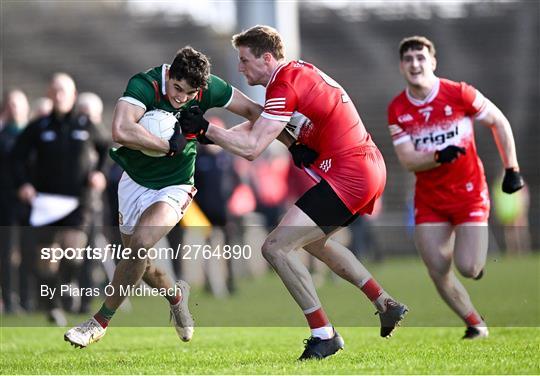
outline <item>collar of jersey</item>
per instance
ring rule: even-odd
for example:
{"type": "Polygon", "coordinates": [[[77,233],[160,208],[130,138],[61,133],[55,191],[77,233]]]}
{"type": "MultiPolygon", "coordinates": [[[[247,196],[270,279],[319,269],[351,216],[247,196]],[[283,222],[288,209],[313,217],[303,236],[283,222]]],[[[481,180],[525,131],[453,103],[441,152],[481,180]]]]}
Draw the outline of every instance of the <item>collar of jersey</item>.
{"type": "Polygon", "coordinates": [[[271,77],[267,85],[267,86],[271,84],[275,78],[280,69],[282,68],[288,63],[281,63],[276,67],[272,73],[271,77]]]}
{"type": "Polygon", "coordinates": [[[165,95],[166,95],[166,74],[169,70],[170,66],[169,64],[163,64],[162,69],[162,94],[165,95]]]}
{"type": "Polygon", "coordinates": [[[439,92],[440,84],[440,80],[441,79],[437,78],[433,87],[428,95],[427,95],[425,99],[421,100],[415,98],[410,94],[408,86],[406,89],[406,94],[407,98],[413,105],[418,106],[422,106],[429,103],[433,101],[438,94],[439,92]]]}

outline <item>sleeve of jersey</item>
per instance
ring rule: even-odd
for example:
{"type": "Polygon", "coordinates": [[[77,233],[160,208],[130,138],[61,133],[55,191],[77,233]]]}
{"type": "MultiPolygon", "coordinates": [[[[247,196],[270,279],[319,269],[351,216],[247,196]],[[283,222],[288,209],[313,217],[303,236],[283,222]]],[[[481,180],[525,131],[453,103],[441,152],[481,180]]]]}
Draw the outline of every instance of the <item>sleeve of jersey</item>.
{"type": "Polygon", "coordinates": [[[297,103],[297,97],[295,92],[291,86],[284,82],[274,82],[267,87],[265,105],[261,116],[268,119],[289,122],[296,107],[297,103]]]}
{"type": "Polygon", "coordinates": [[[141,107],[145,110],[152,105],[155,95],[155,91],[151,84],[145,79],[137,76],[132,77],[128,83],[127,87],[122,96],[119,100],[125,101],[136,106],[141,107]]]}
{"type": "Polygon", "coordinates": [[[233,93],[233,89],[230,84],[219,77],[214,75],[211,75],[209,80],[207,89],[203,90],[199,99],[198,100],[200,103],[202,109],[206,110],[215,107],[220,107],[227,108],[232,101],[233,93]]]}
{"type": "Polygon", "coordinates": [[[472,86],[466,83],[462,82],[461,85],[461,89],[462,99],[464,103],[466,113],[471,116],[475,116],[475,119],[479,120],[486,116],[488,111],[489,104],[489,100],[482,95],[479,91],[472,86]]]}
{"type": "Polygon", "coordinates": [[[399,124],[395,109],[393,105],[391,104],[388,109],[388,126],[392,141],[394,145],[398,145],[407,141],[410,141],[410,136],[399,124]]]}

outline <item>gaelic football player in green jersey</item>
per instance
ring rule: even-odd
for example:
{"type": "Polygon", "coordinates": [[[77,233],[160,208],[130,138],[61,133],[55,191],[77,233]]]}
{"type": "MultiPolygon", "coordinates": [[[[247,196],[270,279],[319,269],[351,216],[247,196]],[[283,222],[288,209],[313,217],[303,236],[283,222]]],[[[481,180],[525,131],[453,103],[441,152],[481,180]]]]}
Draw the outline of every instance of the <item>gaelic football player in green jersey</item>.
{"type": "Polygon", "coordinates": [[[249,120],[238,127],[250,127],[262,111],[262,107],[220,78],[210,74],[210,63],[205,55],[188,46],[179,51],[171,65],[165,64],[136,75],[131,78],[123,95],[117,102],[113,117],[112,128],[112,139],[123,147],[111,150],[110,155],[125,171],[119,184],[119,222],[124,247],[132,249],[131,255],[117,264],[110,291],[101,308],[92,318],[68,330],[64,336],[65,340],[78,347],[85,347],[103,337],[110,320],[125,298],[120,292],[127,287],[137,284],[141,279],[151,287],[171,292],[167,297],[176,332],[182,341],[189,341],[193,334],[193,321],[188,308],[189,285],[183,281],[174,282],[165,271],[151,262],[146,256],[146,249],[153,246],[179,222],[196,192],[193,182],[196,148],[196,139],[182,136],[178,123],[172,138],[167,142],[153,135],[137,124],[146,111],[158,109],[176,113],[182,109],[197,106],[203,111],[216,107],[222,107],[249,120]],[[144,154],[140,150],[152,150],[167,154],[162,157],[151,157],[144,154]]]}

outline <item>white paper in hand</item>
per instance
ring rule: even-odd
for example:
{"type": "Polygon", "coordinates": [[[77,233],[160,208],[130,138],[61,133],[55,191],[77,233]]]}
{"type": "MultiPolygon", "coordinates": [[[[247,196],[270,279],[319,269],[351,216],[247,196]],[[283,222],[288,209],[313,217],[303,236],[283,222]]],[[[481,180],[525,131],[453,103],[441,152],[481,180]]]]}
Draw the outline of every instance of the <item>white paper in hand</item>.
{"type": "Polygon", "coordinates": [[[32,203],[32,207],[30,217],[30,224],[33,226],[43,226],[52,223],[65,217],[75,210],[79,205],[79,199],[76,197],[60,195],[57,194],[43,193],[38,192],[32,203]]]}

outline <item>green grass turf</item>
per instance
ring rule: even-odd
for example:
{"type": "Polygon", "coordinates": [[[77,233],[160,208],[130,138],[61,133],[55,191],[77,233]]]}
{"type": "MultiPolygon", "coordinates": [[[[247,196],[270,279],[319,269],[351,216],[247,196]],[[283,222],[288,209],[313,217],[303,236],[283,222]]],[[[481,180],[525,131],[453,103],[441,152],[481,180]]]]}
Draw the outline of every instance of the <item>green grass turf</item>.
{"type": "Polygon", "coordinates": [[[164,374],[328,374],[332,373],[349,374],[365,373],[418,374],[538,374],[540,370],[539,328],[492,328],[490,339],[472,342],[460,341],[461,328],[402,328],[390,341],[378,337],[378,328],[340,328],[346,342],[345,350],[322,361],[296,362],[302,350],[301,338],[306,335],[306,330],[301,328],[199,328],[193,341],[188,344],[180,343],[172,328],[113,328],[100,342],[82,350],[72,348],[62,341],[63,330],[59,328],[11,328],[3,334],[0,367],[5,374],[164,374]]]}
{"type": "MultiPolygon", "coordinates": [[[[238,295],[226,300],[217,300],[198,290],[193,291],[191,305],[198,327],[193,341],[188,344],[180,343],[171,327],[167,327],[167,304],[160,298],[133,298],[133,312],[117,312],[108,333],[101,342],[83,350],[75,350],[62,340],[64,329],[48,327],[42,315],[6,316],[1,317],[0,348],[0,374],[83,374],[180,373],[207,374],[211,373],[270,374],[387,373],[396,374],[536,374],[540,373],[540,258],[536,255],[513,259],[489,256],[486,276],[480,282],[464,281],[476,305],[490,325],[490,339],[467,342],[459,340],[464,330],[461,322],[440,300],[421,263],[416,259],[399,259],[367,267],[390,293],[409,305],[411,311],[404,324],[391,340],[378,338],[378,317],[373,315],[374,309],[354,288],[345,283],[326,282],[319,290],[321,299],[329,316],[346,341],[346,350],[321,362],[299,363],[295,361],[302,350],[302,339],[308,336],[303,317],[278,279],[272,274],[260,279],[241,281],[238,295]]],[[[70,316],[70,324],[82,321],[84,316],[70,316]]]]}

